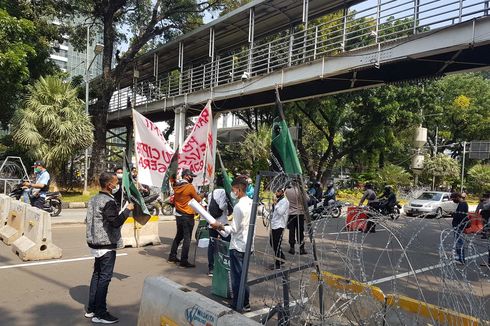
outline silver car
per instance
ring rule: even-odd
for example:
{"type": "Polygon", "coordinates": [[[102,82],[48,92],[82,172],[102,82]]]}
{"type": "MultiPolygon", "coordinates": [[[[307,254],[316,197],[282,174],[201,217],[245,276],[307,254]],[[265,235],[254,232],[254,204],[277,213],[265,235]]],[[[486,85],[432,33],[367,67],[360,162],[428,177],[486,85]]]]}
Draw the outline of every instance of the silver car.
{"type": "Polygon", "coordinates": [[[439,218],[444,216],[451,215],[455,211],[457,206],[450,198],[450,192],[424,191],[418,198],[411,200],[408,204],[404,206],[404,211],[407,216],[415,216],[422,215],[439,218]]]}

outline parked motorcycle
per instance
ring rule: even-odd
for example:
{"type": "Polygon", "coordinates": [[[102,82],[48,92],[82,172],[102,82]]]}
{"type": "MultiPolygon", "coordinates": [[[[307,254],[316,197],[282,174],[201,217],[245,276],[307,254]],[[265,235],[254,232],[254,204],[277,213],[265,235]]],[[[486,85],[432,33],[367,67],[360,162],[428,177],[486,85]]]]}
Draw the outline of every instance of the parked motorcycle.
{"type": "MultiPolygon", "coordinates": [[[[42,209],[47,212],[53,217],[59,216],[62,210],[61,192],[47,192],[44,205],[42,209]]],[[[22,188],[23,184],[19,183],[15,187],[10,194],[9,192],[9,197],[19,200],[25,195],[29,196],[29,194],[25,194],[25,189],[22,188]]],[[[29,201],[29,198],[25,199],[29,201]]]]}

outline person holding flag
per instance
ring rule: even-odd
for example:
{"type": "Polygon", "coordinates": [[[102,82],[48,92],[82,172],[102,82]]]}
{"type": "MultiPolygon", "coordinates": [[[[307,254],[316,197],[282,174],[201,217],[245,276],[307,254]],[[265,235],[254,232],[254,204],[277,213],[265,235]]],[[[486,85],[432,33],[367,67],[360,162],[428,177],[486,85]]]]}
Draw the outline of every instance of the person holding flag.
{"type": "Polygon", "coordinates": [[[202,199],[198,194],[193,184],[193,178],[197,176],[189,169],[184,169],[181,174],[182,180],[175,182],[173,187],[174,195],[175,212],[177,231],[174,239],[172,245],[168,260],[166,261],[173,263],[180,263],[180,266],[186,268],[192,268],[196,266],[188,261],[188,257],[190,246],[192,233],[194,226],[194,210],[187,204],[193,199],[200,203],[202,199]],[[181,256],[181,259],[177,258],[177,252],[179,245],[183,241],[181,256]]]}

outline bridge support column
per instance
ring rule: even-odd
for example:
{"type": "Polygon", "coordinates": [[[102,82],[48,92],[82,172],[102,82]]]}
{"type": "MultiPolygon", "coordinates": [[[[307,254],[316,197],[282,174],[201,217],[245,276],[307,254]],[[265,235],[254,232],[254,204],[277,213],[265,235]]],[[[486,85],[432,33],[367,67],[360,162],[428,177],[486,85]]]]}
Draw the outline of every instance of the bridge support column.
{"type": "Polygon", "coordinates": [[[176,108],[174,109],[175,113],[174,126],[174,151],[177,147],[181,148],[185,140],[185,130],[186,112],[186,108],[184,107],[179,107],[181,108],[176,108]]]}
{"type": "Polygon", "coordinates": [[[186,137],[185,133],[186,125],[186,115],[187,107],[182,107],[180,110],[180,121],[179,126],[180,130],[179,135],[180,135],[179,140],[179,146],[182,147],[184,143],[186,137]]]}

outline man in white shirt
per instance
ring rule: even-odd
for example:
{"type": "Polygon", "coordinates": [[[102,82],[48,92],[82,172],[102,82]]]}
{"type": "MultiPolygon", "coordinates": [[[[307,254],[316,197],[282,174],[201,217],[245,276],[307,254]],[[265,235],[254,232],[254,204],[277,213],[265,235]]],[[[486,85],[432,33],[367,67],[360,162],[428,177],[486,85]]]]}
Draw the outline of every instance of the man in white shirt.
{"type": "MultiPolygon", "coordinates": [[[[213,229],[225,232],[231,234],[230,249],[229,253],[230,257],[230,267],[232,287],[232,293],[233,295],[231,308],[235,310],[237,309],[238,296],[243,266],[243,262],[245,254],[253,201],[246,195],[246,191],[248,184],[245,178],[236,178],[232,184],[232,197],[236,197],[238,201],[233,210],[233,219],[230,225],[224,225],[218,221],[211,225],[213,229]]],[[[245,294],[243,311],[247,312],[251,310],[249,300],[249,287],[245,284],[245,294]]],[[[252,239],[251,252],[255,249],[252,239]]]]}
{"type": "Polygon", "coordinates": [[[38,160],[33,164],[33,166],[36,177],[35,183],[24,182],[24,188],[31,188],[31,206],[43,209],[45,202],[46,195],[49,190],[50,180],[50,176],[47,170],[46,170],[44,161],[38,160]]]}
{"type": "MultiPolygon", "coordinates": [[[[224,183],[222,175],[218,175],[216,178],[215,184],[217,188],[212,191],[208,196],[208,212],[220,223],[224,225],[228,224],[228,216],[231,212],[228,211],[228,201],[225,190],[223,189],[224,183]]],[[[229,235],[226,237],[221,236],[218,231],[209,226],[210,227],[209,232],[208,259],[208,276],[213,277],[214,261],[214,254],[216,239],[220,239],[229,243],[231,236],[229,235]]]]}
{"type": "Polygon", "coordinates": [[[274,264],[269,269],[280,269],[282,264],[284,263],[285,257],[282,251],[281,245],[283,236],[283,232],[286,226],[288,218],[289,204],[288,200],[284,194],[284,189],[279,189],[275,192],[276,198],[276,202],[274,206],[271,222],[271,232],[270,243],[273,248],[275,257],[281,259],[281,260],[276,259],[274,264]]]}

